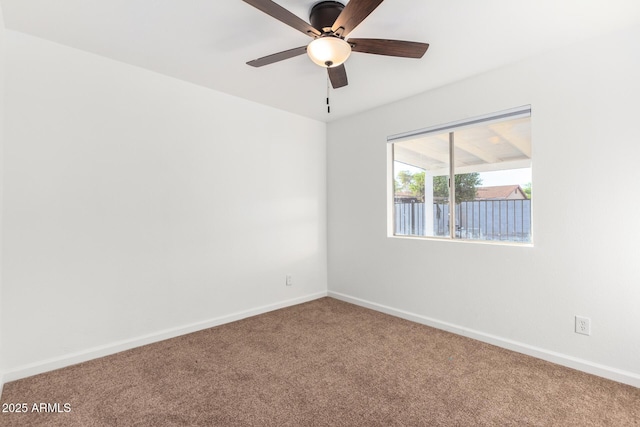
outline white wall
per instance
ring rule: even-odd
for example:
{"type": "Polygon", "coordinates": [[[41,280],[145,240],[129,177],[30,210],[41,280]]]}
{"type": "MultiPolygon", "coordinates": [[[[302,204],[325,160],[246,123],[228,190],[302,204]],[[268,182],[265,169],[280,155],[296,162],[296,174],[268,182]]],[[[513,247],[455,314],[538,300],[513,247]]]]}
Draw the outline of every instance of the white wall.
{"type": "Polygon", "coordinates": [[[321,123],[12,31],[7,31],[3,240],[4,257],[2,318],[3,370],[8,380],[173,335],[326,294],[326,125],[321,123]],[[293,275],[293,287],[285,287],[285,274],[293,275]]]}
{"type": "Polygon", "coordinates": [[[328,125],[328,171],[329,294],[640,386],[640,273],[637,245],[640,240],[639,214],[640,148],[637,123],[640,116],[640,57],[637,47],[640,31],[637,27],[509,66],[328,125]],[[387,136],[528,104],[532,105],[534,232],[534,248],[391,238],[387,237],[387,136]],[[592,335],[588,337],[573,333],[575,314],[592,318],[592,335]]]}
{"type": "MultiPolygon", "coordinates": [[[[2,241],[3,235],[2,231],[3,225],[2,215],[3,207],[3,180],[4,170],[3,157],[4,135],[4,66],[5,50],[4,46],[5,30],[2,8],[0,6],[0,366],[1,367],[3,351],[2,330],[2,279],[3,273],[2,241]]],[[[0,395],[1,397],[2,390],[4,383],[4,374],[0,367],[0,395]]]]}

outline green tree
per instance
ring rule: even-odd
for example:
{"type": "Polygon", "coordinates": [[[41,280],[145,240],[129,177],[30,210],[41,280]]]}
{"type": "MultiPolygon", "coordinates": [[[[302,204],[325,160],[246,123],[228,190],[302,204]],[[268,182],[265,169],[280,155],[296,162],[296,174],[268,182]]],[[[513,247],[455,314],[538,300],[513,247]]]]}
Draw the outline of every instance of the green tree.
{"type": "MultiPolygon", "coordinates": [[[[395,188],[396,192],[409,193],[419,201],[424,201],[425,177],[425,172],[413,173],[409,171],[399,171],[395,181],[395,188]]],[[[457,203],[474,200],[476,196],[476,188],[483,183],[478,173],[459,174],[455,176],[456,200],[457,203]]],[[[448,176],[438,176],[433,178],[433,192],[435,200],[441,200],[448,199],[449,194],[448,181],[448,176]]]]}
{"type": "Polygon", "coordinates": [[[425,172],[412,173],[412,172],[406,170],[398,171],[394,184],[396,194],[399,192],[408,194],[420,201],[424,201],[425,172]]]}
{"type": "MultiPolygon", "coordinates": [[[[459,203],[474,200],[476,196],[477,187],[482,186],[482,180],[477,172],[462,174],[455,175],[455,185],[456,203],[459,203]]],[[[448,199],[449,195],[448,176],[438,176],[433,178],[434,195],[434,199],[439,200],[448,199]]]]}
{"type": "Polygon", "coordinates": [[[412,195],[413,195],[420,201],[424,201],[425,185],[425,171],[413,174],[413,178],[409,184],[409,189],[412,195]]]}
{"type": "Polygon", "coordinates": [[[526,195],[528,199],[531,199],[532,185],[531,181],[523,186],[523,190],[526,195]]]}
{"type": "Polygon", "coordinates": [[[396,192],[409,192],[410,188],[409,187],[414,178],[414,176],[410,171],[405,170],[399,171],[396,177],[395,182],[395,188],[396,192]]]}

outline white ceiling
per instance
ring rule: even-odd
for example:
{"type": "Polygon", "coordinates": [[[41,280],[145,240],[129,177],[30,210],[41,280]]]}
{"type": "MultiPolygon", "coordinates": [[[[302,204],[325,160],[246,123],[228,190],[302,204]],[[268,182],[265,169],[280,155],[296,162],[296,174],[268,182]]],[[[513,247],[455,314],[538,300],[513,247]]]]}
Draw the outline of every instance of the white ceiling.
{"type": "MultiPolygon", "coordinates": [[[[346,64],[349,86],[331,92],[331,115],[326,112],[326,71],[314,64],[305,55],[260,68],[248,67],[245,62],[273,53],[307,44],[311,39],[240,0],[0,0],[6,28],[23,32],[264,104],[322,121],[330,121],[400,99],[571,43],[621,28],[640,23],[640,0],[386,0],[349,37],[402,39],[431,43],[424,58],[417,60],[354,53],[346,64]]],[[[280,0],[276,2],[308,22],[309,10],[316,0],[280,0]]]]}
{"type": "MultiPolygon", "coordinates": [[[[477,124],[470,127],[455,129],[455,163],[456,173],[482,172],[507,170],[531,167],[531,130],[529,117],[506,120],[503,119],[497,122],[477,124]]],[[[430,133],[420,134],[393,144],[393,157],[395,161],[427,170],[431,176],[449,175],[450,152],[449,131],[443,131],[439,133],[430,133]]]]}

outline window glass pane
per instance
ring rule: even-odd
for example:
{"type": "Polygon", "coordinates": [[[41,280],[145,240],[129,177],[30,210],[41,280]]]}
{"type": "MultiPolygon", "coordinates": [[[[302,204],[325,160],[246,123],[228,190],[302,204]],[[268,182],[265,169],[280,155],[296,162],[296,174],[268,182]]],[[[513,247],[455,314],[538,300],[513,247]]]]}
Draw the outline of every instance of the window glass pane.
{"type": "Polygon", "coordinates": [[[392,143],[394,191],[394,235],[439,237],[459,239],[532,243],[532,180],[530,107],[526,106],[515,109],[396,135],[389,138],[392,143]],[[450,179],[451,162],[453,162],[454,178],[450,179]],[[451,190],[454,194],[450,201],[451,190]]]}
{"type": "Polygon", "coordinates": [[[393,144],[394,202],[394,235],[404,235],[438,237],[449,237],[449,191],[448,187],[449,175],[449,137],[448,133],[420,136],[410,140],[393,144]]]}
{"type": "Polygon", "coordinates": [[[528,117],[495,123],[486,124],[454,131],[454,148],[456,196],[456,238],[480,240],[490,240],[524,242],[531,242],[531,152],[530,119],[528,117]]]}

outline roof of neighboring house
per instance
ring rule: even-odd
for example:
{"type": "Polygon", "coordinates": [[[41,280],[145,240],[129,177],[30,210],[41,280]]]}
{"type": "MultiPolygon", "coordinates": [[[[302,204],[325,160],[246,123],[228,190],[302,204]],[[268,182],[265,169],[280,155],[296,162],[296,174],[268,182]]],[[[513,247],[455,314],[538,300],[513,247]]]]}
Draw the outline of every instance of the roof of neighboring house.
{"type": "Polygon", "coordinates": [[[476,196],[475,200],[494,200],[505,199],[509,198],[514,199],[513,195],[515,191],[517,197],[514,198],[529,199],[519,185],[506,185],[504,186],[500,186],[478,187],[476,190],[476,196]]]}
{"type": "Polygon", "coordinates": [[[397,191],[393,195],[397,198],[414,198],[416,197],[413,193],[409,192],[397,191]]]}
{"type": "Polygon", "coordinates": [[[423,198],[418,197],[414,194],[409,192],[395,192],[394,197],[395,202],[400,201],[409,201],[413,203],[423,199],[423,198]]]}

